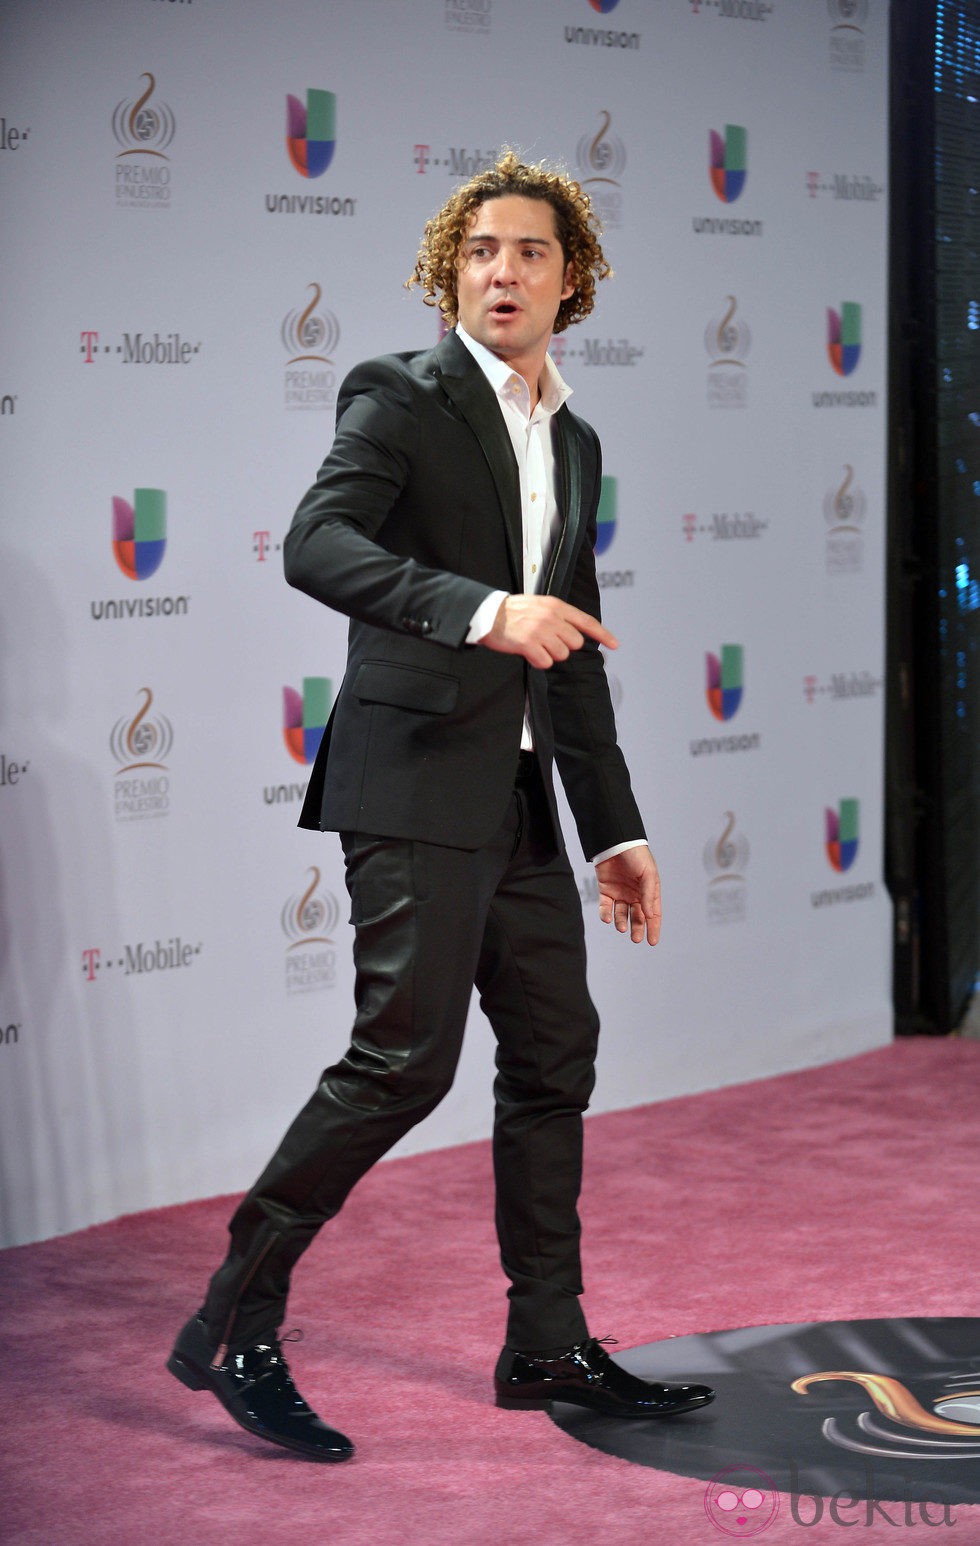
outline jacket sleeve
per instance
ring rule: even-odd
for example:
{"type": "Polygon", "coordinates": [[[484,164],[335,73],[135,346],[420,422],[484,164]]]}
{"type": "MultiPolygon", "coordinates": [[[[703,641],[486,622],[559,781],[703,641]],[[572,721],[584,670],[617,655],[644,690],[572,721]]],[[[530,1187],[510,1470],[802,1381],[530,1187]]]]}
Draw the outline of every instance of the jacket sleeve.
{"type": "Polygon", "coordinates": [[[386,549],[383,539],[384,522],[409,481],[420,435],[418,408],[411,385],[394,359],[378,359],[359,366],[348,376],[340,389],[336,438],[315,482],[299,504],[283,546],[286,581],[324,604],[354,619],[456,648],[463,646],[471,617],[492,588],[479,582],[426,566],[386,549]]]}
{"type": "MultiPolygon", "coordinates": [[[[617,739],[615,719],[602,653],[594,641],[587,639],[584,646],[547,672],[548,697],[555,742],[555,759],[585,855],[589,858],[607,848],[645,837],[645,828],[632,791],[627,765],[617,739]]],[[[587,525],[565,600],[596,617],[600,617],[600,601],[594,553],[602,460],[597,437],[589,427],[595,454],[595,480],[587,525]]]]}

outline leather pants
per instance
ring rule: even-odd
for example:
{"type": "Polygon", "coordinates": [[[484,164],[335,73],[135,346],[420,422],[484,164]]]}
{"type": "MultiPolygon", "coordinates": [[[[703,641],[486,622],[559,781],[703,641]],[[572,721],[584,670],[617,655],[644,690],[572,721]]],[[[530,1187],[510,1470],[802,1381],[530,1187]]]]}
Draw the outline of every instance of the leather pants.
{"type": "Polygon", "coordinates": [[[558,855],[537,772],[515,788],[506,819],[491,843],[474,852],[356,833],[342,835],[355,934],[356,1014],[350,1048],[341,1060],[324,1071],[317,1089],[286,1133],[275,1155],[231,1218],[229,1255],[212,1278],[203,1312],[211,1332],[234,1351],[260,1340],[283,1321],[291,1268],[324,1222],[338,1212],[354,1184],[402,1135],[434,1109],[454,1081],[473,982],[497,1040],[493,1145],[497,1229],[503,1268],[510,1281],[507,1344],[524,1351],[569,1346],[587,1335],[578,1297],[582,1293],[577,1206],[582,1164],[582,1117],[593,1088],[598,1019],[586,986],[583,918],[578,892],[566,855],[558,855]]]}

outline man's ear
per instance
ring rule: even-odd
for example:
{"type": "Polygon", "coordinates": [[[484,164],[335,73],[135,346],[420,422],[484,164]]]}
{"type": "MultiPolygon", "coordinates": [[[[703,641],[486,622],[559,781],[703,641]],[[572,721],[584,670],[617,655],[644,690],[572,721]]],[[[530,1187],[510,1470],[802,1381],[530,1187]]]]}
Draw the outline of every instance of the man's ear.
{"type": "Polygon", "coordinates": [[[570,260],[566,266],[561,297],[563,301],[571,297],[575,292],[577,288],[577,278],[574,265],[570,260]]]}

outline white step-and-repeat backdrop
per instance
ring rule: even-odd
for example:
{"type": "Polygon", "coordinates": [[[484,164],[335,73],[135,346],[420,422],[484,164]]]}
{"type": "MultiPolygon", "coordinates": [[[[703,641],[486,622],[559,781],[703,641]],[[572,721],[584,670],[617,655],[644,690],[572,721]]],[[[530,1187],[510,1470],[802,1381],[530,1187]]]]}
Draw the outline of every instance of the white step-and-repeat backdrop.
{"type": "MultiPolygon", "coordinates": [[[[606,479],[598,557],[606,617],[622,641],[611,665],[625,743],[664,879],[667,923],[659,950],[633,947],[597,923],[594,880],[575,849],[604,1035],[597,1108],[632,1104],[854,1054],[889,1038],[889,905],[881,873],[886,234],[887,4],[881,0],[120,0],[47,0],[8,9],[0,97],[3,514],[0,568],[0,1205],[6,1242],[43,1237],[130,1210],[244,1188],[350,1029],[350,930],[337,840],[295,828],[311,754],[344,668],[345,623],[284,585],[282,535],[331,438],[337,383],[361,357],[433,344],[439,319],[404,288],[425,218],[503,143],[564,163],[592,192],[616,272],[590,320],[555,341],[554,356],[604,443],[606,479]]],[[[482,1137],[490,1126],[491,1036],[475,1010],[455,1092],[403,1149],[482,1137]]]]}

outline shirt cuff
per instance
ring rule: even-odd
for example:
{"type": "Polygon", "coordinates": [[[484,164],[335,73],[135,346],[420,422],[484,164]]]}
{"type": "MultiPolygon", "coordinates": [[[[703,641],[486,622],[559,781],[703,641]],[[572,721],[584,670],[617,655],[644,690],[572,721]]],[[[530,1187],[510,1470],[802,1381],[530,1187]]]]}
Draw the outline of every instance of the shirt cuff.
{"type": "Polygon", "coordinates": [[[501,604],[507,597],[509,593],[505,591],[495,591],[485,598],[473,615],[464,643],[469,644],[477,644],[491,631],[501,604]]]}
{"type": "Polygon", "coordinates": [[[646,838],[642,838],[634,840],[627,841],[603,850],[594,856],[590,862],[596,864],[620,854],[628,850],[646,845],[646,838]]]}

